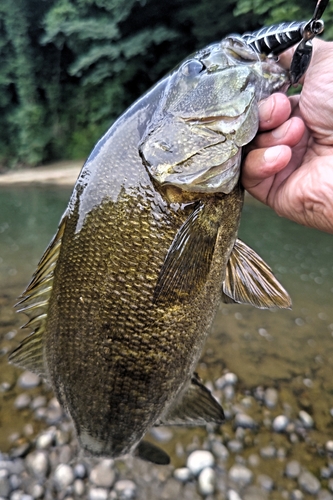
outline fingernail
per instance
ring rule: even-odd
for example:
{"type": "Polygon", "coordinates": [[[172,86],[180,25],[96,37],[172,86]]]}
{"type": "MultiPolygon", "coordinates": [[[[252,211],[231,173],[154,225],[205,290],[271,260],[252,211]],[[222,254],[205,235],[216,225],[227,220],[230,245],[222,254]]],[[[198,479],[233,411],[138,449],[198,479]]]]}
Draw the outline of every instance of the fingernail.
{"type": "Polygon", "coordinates": [[[280,156],[282,148],[280,146],[276,146],[266,149],[266,150],[264,154],[264,158],[265,162],[270,163],[275,163],[279,156],[280,156]]]}
{"type": "Polygon", "coordinates": [[[259,102],[259,107],[260,121],[261,123],[265,122],[269,122],[271,120],[271,116],[273,112],[274,106],[274,101],[272,98],[268,98],[259,102]]]}
{"type": "Polygon", "coordinates": [[[286,134],[288,130],[290,123],[284,123],[284,124],[273,130],[272,131],[272,136],[276,139],[282,139],[286,134]]]}

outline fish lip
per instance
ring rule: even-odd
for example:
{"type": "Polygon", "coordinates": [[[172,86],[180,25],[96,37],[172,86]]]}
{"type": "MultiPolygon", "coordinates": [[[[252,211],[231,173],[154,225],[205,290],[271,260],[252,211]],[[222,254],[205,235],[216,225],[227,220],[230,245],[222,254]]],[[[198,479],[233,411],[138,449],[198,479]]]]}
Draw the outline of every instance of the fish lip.
{"type": "Polygon", "coordinates": [[[208,193],[220,193],[229,194],[234,188],[239,181],[240,173],[240,150],[226,162],[220,165],[214,166],[207,170],[203,170],[193,173],[185,173],[157,174],[156,179],[162,186],[170,185],[175,186],[184,191],[208,193]]]}

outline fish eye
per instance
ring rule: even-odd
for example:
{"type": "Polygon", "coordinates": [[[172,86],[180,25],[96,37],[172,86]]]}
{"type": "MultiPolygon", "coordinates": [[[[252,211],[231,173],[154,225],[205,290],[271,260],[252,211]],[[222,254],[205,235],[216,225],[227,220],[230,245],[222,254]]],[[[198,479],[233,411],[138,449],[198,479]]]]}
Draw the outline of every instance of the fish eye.
{"type": "Polygon", "coordinates": [[[184,64],[182,67],[182,74],[185,76],[197,76],[205,67],[200,61],[193,59],[184,64]]]}

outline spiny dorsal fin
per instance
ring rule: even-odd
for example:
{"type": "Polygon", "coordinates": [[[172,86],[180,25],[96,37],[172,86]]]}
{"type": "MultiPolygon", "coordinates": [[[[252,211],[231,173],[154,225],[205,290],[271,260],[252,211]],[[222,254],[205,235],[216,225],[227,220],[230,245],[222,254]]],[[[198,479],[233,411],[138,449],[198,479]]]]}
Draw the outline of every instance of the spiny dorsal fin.
{"type": "Polygon", "coordinates": [[[214,252],[219,226],[214,213],[210,219],[210,207],[200,202],[195,209],[181,227],[175,237],[171,245],[159,275],[154,294],[154,301],[167,300],[175,297],[180,299],[184,296],[193,295],[195,291],[200,289],[206,281],[209,272],[214,252]]]}
{"type": "Polygon", "coordinates": [[[261,258],[257,253],[240,240],[237,239],[227,265],[226,274],[222,289],[222,300],[227,303],[239,303],[250,304],[259,308],[270,308],[274,307],[285,308],[291,308],[291,301],[290,296],[274,276],[271,269],[261,258]]]}
{"type": "Polygon", "coordinates": [[[19,301],[16,305],[17,312],[24,312],[29,317],[29,321],[21,328],[33,328],[34,332],[21,342],[21,344],[10,354],[9,359],[10,362],[45,377],[46,376],[43,358],[43,335],[47,317],[49,301],[51,295],[54,276],[54,271],[60,250],[62,237],[64,232],[66,221],[66,216],[61,222],[58,231],[45,251],[29,284],[21,296],[19,301]]]}
{"type": "Polygon", "coordinates": [[[177,400],[160,420],[155,425],[199,426],[206,425],[210,423],[221,424],[224,420],[224,413],[222,408],[207,388],[203,385],[198,376],[195,373],[188,388],[182,396],[180,400],[177,400]]]}

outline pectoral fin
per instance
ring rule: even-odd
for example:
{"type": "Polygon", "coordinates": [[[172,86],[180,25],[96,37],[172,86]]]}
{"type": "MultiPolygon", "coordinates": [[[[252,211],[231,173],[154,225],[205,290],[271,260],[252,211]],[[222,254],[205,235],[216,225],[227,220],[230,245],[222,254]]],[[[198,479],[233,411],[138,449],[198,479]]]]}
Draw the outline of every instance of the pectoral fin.
{"type": "Polygon", "coordinates": [[[186,392],[182,395],[181,399],[176,401],[167,412],[155,425],[162,425],[193,426],[202,426],[209,423],[222,424],[224,420],[224,413],[222,408],[210,392],[200,381],[196,374],[192,377],[190,385],[186,392]]]}
{"type": "Polygon", "coordinates": [[[179,230],[169,250],[159,275],[154,294],[154,301],[167,300],[192,296],[203,286],[207,279],[211,264],[218,232],[220,225],[217,212],[213,213],[214,209],[199,202],[198,205],[179,230]]]}
{"type": "Polygon", "coordinates": [[[239,303],[250,304],[259,308],[269,308],[273,307],[286,308],[291,308],[291,300],[289,295],[275,277],[269,267],[254,251],[239,239],[237,239],[227,265],[225,280],[222,287],[222,300],[226,303],[239,303]]]}
{"type": "Polygon", "coordinates": [[[170,462],[170,458],[167,453],[160,448],[147,441],[141,441],[138,445],[135,451],[135,455],[144,460],[160,465],[168,465],[170,462]]]}

